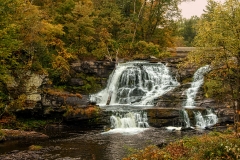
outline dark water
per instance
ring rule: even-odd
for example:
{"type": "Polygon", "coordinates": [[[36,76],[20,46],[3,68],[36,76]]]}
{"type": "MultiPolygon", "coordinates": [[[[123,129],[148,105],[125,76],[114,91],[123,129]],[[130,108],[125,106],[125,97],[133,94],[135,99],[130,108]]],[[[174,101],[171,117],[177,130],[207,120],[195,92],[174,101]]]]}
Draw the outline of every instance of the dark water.
{"type": "Polygon", "coordinates": [[[93,159],[100,160],[116,160],[121,159],[131,153],[132,150],[137,149],[142,149],[150,144],[157,145],[170,142],[183,137],[184,136],[188,136],[196,134],[202,134],[198,131],[190,132],[191,131],[186,132],[174,131],[176,132],[168,131],[163,128],[150,128],[140,133],[132,135],[128,135],[119,133],[111,134],[102,134],[104,130],[90,130],[82,129],[78,127],[72,127],[70,128],[57,128],[46,131],[46,132],[51,138],[45,141],[15,141],[0,143],[0,155],[2,154],[11,152],[15,150],[21,151],[22,150],[27,150],[30,145],[40,145],[46,148],[57,148],[55,149],[50,149],[41,156],[44,157],[49,157],[45,159],[84,159],[89,160],[93,159]]]}

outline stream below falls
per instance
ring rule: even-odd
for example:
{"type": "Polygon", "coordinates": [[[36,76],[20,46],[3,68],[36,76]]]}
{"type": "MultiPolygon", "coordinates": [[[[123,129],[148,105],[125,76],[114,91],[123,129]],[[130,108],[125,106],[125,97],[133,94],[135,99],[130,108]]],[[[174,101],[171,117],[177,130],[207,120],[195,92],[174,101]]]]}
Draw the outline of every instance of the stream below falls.
{"type": "Polygon", "coordinates": [[[43,141],[22,141],[18,140],[12,141],[8,141],[0,144],[0,159],[15,159],[11,157],[14,156],[19,156],[16,159],[27,159],[23,153],[28,153],[35,157],[34,159],[47,159],[51,160],[55,159],[64,160],[74,159],[89,160],[93,159],[98,160],[118,160],[123,158],[130,154],[132,149],[142,149],[149,145],[157,145],[161,146],[168,143],[180,138],[187,136],[196,135],[204,133],[209,131],[189,131],[185,132],[181,131],[169,131],[164,128],[154,128],[150,127],[142,132],[136,134],[108,133],[103,134],[103,130],[99,129],[83,129],[75,126],[73,127],[66,127],[56,128],[48,130],[44,132],[51,137],[47,140],[43,141]],[[39,145],[43,147],[43,149],[39,151],[29,151],[28,148],[32,145],[39,145]]]}

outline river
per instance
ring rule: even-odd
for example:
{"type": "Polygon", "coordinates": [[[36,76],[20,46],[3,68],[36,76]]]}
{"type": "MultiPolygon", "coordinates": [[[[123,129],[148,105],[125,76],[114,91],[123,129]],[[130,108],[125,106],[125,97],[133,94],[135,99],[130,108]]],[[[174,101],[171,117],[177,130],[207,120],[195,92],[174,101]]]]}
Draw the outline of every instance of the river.
{"type": "Polygon", "coordinates": [[[68,127],[65,127],[50,129],[44,132],[51,137],[44,141],[11,141],[3,143],[0,143],[0,157],[4,159],[6,153],[17,153],[23,151],[27,151],[29,146],[34,145],[38,145],[43,146],[44,152],[36,152],[33,154],[38,154],[39,159],[74,159],[89,160],[93,159],[98,160],[117,160],[127,156],[135,149],[142,149],[149,145],[159,145],[166,144],[177,139],[187,136],[198,134],[202,134],[204,131],[190,131],[186,132],[176,131],[169,131],[164,128],[153,128],[151,127],[139,133],[132,134],[128,133],[107,133],[100,129],[84,129],[77,126],[68,127]]]}

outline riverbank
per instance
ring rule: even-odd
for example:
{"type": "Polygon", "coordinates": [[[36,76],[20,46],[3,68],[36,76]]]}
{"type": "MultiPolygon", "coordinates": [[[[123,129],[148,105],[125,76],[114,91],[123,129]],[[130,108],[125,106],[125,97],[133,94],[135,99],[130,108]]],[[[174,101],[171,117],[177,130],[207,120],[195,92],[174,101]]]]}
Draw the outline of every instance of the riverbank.
{"type": "Polygon", "coordinates": [[[189,137],[184,137],[184,138],[171,143],[163,147],[161,146],[151,145],[142,150],[137,151],[126,158],[123,158],[123,160],[130,160],[134,159],[139,160],[143,159],[146,160],[157,160],[161,159],[163,160],[167,159],[182,160],[186,160],[193,159],[191,160],[214,159],[223,159],[234,160],[240,158],[240,143],[239,138],[237,138],[232,130],[227,130],[223,132],[218,132],[214,131],[207,134],[189,137]]]}

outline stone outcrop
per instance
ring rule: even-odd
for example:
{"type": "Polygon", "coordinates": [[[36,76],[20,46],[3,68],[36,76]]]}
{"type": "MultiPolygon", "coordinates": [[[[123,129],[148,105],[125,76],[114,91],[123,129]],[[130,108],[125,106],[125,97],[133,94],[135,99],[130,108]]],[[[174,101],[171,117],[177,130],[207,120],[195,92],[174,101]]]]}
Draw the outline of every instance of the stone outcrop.
{"type": "Polygon", "coordinates": [[[146,110],[146,111],[148,115],[148,121],[149,125],[155,127],[172,126],[175,124],[177,124],[179,121],[179,111],[180,113],[179,109],[173,108],[159,108],[155,109],[150,109],[146,110]]]}
{"type": "Polygon", "coordinates": [[[71,72],[70,85],[75,86],[83,86],[86,77],[82,76],[85,75],[93,76],[97,78],[99,79],[95,82],[101,85],[103,89],[105,87],[110,74],[111,74],[115,67],[115,62],[105,61],[84,61],[82,62],[75,62],[71,64],[71,72]]]}
{"type": "MultiPolygon", "coordinates": [[[[40,75],[27,73],[28,79],[25,88],[27,98],[26,101],[27,106],[24,110],[18,111],[19,115],[25,113],[25,115],[30,116],[50,117],[54,116],[61,117],[67,122],[79,121],[88,122],[93,122],[97,124],[105,124],[109,123],[109,113],[102,112],[97,106],[94,107],[89,104],[89,96],[75,93],[75,92],[58,91],[51,88],[48,83],[47,75],[40,75]]],[[[185,93],[186,89],[190,87],[190,83],[196,68],[190,68],[183,70],[178,70],[178,64],[184,60],[184,55],[177,56],[164,59],[160,61],[166,64],[170,69],[173,75],[181,84],[173,90],[159,97],[154,100],[154,108],[147,110],[149,118],[149,122],[151,126],[162,127],[162,126],[171,125],[178,123],[182,123],[182,121],[179,113],[182,108],[183,104],[186,99],[186,95],[185,93]]],[[[100,90],[106,86],[109,76],[115,68],[115,62],[103,61],[84,61],[82,62],[73,62],[71,65],[71,69],[70,73],[71,77],[68,82],[69,85],[75,87],[83,86],[90,81],[92,81],[85,76],[90,76],[94,77],[94,84],[98,84],[101,86],[100,90]]],[[[196,97],[196,106],[204,109],[208,107],[212,107],[219,117],[219,123],[229,123],[233,122],[233,113],[231,109],[224,107],[224,104],[217,104],[214,100],[205,98],[201,87],[196,97]]],[[[13,88],[18,86],[18,81],[14,81],[8,86],[13,88]]],[[[151,56],[150,62],[155,63],[159,60],[151,56]]]]}
{"type": "MultiPolygon", "coordinates": [[[[57,118],[62,119],[67,122],[80,121],[84,121],[84,123],[92,122],[96,122],[96,124],[100,124],[105,123],[98,119],[103,119],[105,121],[104,115],[97,106],[90,105],[89,100],[89,95],[80,94],[75,92],[66,91],[62,91],[58,89],[54,89],[49,83],[48,75],[40,75],[28,72],[24,76],[24,85],[21,86],[21,83],[16,80],[11,81],[8,86],[9,90],[15,93],[19,88],[23,89],[21,91],[25,98],[25,103],[23,109],[18,109],[15,111],[16,115],[20,117],[51,118],[57,118]]],[[[104,88],[107,82],[109,76],[115,67],[115,62],[103,61],[86,61],[82,62],[76,62],[72,63],[71,68],[71,77],[68,83],[74,87],[83,86],[91,79],[87,79],[87,76],[93,76],[96,83],[97,83],[104,88]]],[[[17,92],[16,95],[20,95],[17,92]]]]}

